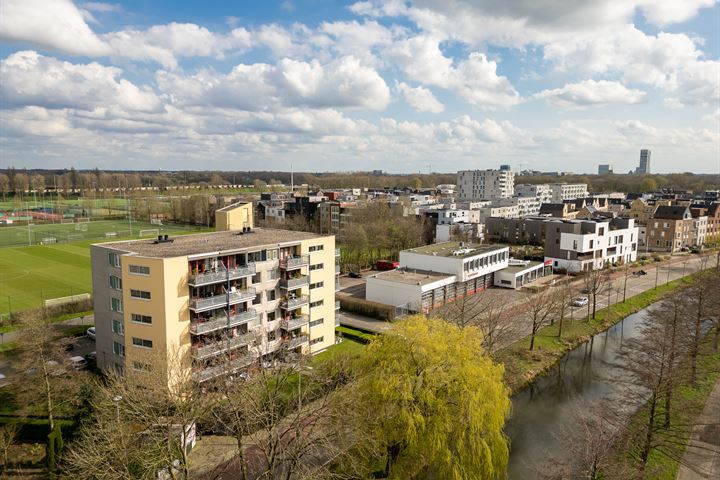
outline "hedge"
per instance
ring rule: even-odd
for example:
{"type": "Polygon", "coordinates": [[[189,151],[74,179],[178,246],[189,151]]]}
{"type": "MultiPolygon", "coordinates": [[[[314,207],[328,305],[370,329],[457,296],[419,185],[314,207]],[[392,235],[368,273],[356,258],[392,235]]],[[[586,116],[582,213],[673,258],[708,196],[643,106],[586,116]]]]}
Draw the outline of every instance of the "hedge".
{"type": "Polygon", "coordinates": [[[375,336],[374,334],[368,333],[358,330],[353,329],[346,327],[340,326],[335,328],[337,332],[343,335],[341,337],[356,341],[360,343],[366,344],[373,340],[375,336]]]}
{"type": "MultiPolygon", "coordinates": [[[[48,420],[44,418],[23,417],[6,415],[0,415],[0,426],[8,424],[16,424],[20,427],[17,438],[20,443],[45,443],[50,432],[48,420]]],[[[56,419],[55,422],[62,430],[65,437],[70,437],[75,432],[77,425],[76,421],[65,419],[56,419]]]]}
{"type": "Polygon", "coordinates": [[[336,297],[340,302],[341,309],[377,319],[390,321],[394,319],[395,313],[395,308],[392,306],[353,297],[336,297]]]}

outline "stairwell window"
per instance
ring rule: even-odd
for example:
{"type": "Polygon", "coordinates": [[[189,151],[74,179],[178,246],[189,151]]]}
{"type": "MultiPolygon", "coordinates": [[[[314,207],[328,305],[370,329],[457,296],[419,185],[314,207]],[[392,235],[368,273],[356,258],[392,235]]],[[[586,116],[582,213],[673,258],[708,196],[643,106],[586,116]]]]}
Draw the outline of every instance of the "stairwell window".
{"type": "Polygon", "coordinates": [[[110,287],[116,290],[122,290],[122,279],[119,277],[114,275],[110,275],[109,279],[110,287]]]}
{"type": "Polygon", "coordinates": [[[110,308],[112,311],[122,313],[123,309],[122,300],[118,298],[112,297],[111,296],[110,303],[110,308]]]}
{"type": "Polygon", "coordinates": [[[135,323],[148,324],[152,324],[152,317],[150,316],[133,313],[132,315],[131,313],[131,321],[135,323]]]}
{"type": "Polygon", "coordinates": [[[318,301],[312,302],[309,304],[310,308],[312,308],[316,307],[321,306],[324,304],[324,300],[320,300],[318,301]]]}
{"type": "Polygon", "coordinates": [[[119,342],[115,341],[113,343],[113,353],[116,355],[123,357],[125,356],[125,348],[123,344],[119,342]]]}
{"type": "Polygon", "coordinates": [[[148,349],[152,348],[153,344],[152,340],[145,339],[134,337],[133,336],[132,341],[133,346],[144,348],[148,348],[148,349]]]}
{"type": "Polygon", "coordinates": [[[122,322],[118,320],[114,319],[112,321],[112,329],[113,333],[120,335],[124,335],[124,330],[122,322]]]}
{"type": "Polygon", "coordinates": [[[320,343],[324,341],[324,337],[322,336],[311,340],[310,343],[310,345],[314,345],[318,343],[320,343]]]}
{"type": "Polygon", "coordinates": [[[129,271],[131,274],[142,275],[149,275],[150,273],[150,267],[146,266],[136,265],[129,265],[129,271]]]}
{"type": "Polygon", "coordinates": [[[310,327],[315,327],[324,323],[324,318],[319,318],[321,319],[314,320],[309,323],[310,327]]]}
{"type": "Polygon", "coordinates": [[[110,266],[116,267],[120,267],[120,258],[119,254],[115,253],[109,253],[108,256],[110,266]]]}
{"type": "Polygon", "coordinates": [[[151,293],[147,291],[146,291],[131,289],[130,296],[133,298],[137,299],[150,300],[151,298],[151,293]]]}

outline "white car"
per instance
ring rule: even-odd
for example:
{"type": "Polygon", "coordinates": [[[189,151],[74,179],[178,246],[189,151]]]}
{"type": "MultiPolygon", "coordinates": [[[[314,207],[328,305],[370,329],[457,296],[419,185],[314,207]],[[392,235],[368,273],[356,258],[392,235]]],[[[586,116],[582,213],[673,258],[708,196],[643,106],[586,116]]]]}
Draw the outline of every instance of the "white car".
{"type": "Polygon", "coordinates": [[[84,357],[80,356],[74,356],[69,358],[69,360],[72,366],[75,370],[82,370],[88,367],[88,363],[84,357]]]}
{"type": "Polygon", "coordinates": [[[589,302],[587,297],[578,297],[574,299],[573,300],[571,304],[574,307],[580,307],[588,305],[588,301],[589,302]]]}
{"type": "Polygon", "coordinates": [[[87,329],[86,334],[90,339],[95,340],[96,338],[96,331],[95,327],[91,327],[87,329]]]}

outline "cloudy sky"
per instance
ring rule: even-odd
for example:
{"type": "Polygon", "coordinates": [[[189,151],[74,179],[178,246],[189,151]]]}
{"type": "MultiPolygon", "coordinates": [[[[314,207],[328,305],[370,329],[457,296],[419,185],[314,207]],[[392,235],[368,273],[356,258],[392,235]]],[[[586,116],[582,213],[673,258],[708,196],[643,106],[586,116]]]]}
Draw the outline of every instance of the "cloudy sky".
{"type": "Polygon", "coordinates": [[[493,168],[504,162],[518,168],[596,172],[598,163],[610,163],[621,173],[635,167],[641,147],[653,150],[653,171],[720,172],[720,6],[713,0],[375,0],[352,2],[321,0],[182,2],[178,0],[130,1],[110,3],[57,0],[0,0],[0,166],[153,169],[289,170],[316,171],[381,169],[392,172],[453,171],[463,168],[493,168]]]}

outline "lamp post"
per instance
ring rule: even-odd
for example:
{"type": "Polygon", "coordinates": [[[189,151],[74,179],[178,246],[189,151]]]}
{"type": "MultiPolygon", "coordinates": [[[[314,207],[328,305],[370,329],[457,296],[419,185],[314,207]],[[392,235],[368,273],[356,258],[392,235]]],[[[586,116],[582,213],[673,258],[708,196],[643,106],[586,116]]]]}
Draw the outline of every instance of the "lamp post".
{"type": "Polygon", "coordinates": [[[120,410],[119,406],[121,401],[122,401],[123,397],[119,395],[117,395],[112,398],[112,400],[115,404],[116,408],[116,414],[117,422],[120,423],[120,410]]]}

